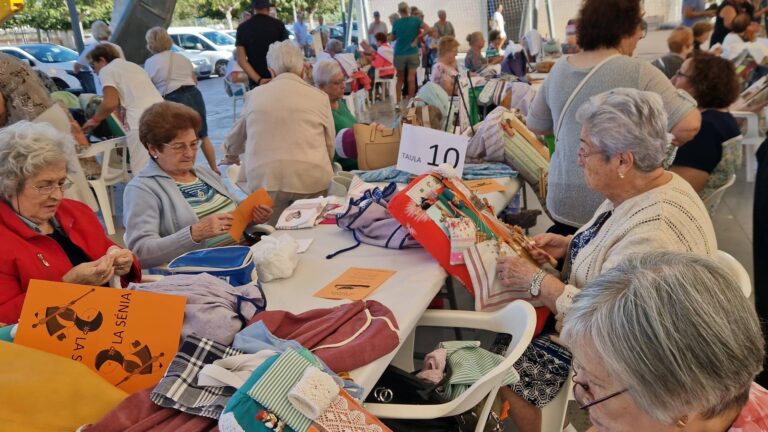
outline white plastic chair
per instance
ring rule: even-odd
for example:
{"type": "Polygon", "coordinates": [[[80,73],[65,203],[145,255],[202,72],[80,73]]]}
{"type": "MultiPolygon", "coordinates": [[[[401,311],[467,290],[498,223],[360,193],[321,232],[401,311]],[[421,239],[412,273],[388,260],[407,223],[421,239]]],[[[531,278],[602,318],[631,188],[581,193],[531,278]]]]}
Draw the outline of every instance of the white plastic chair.
{"type": "Polygon", "coordinates": [[[225,77],[224,82],[225,88],[228,89],[233,101],[233,121],[237,118],[237,114],[236,110],[237,100],[240,99],[244,104],[244,99],[245,95],[249,89],[248,84],[244,83],[236,83],[231,81],[229,77],[225,77]]]}
{"type": "MultiPolygon", "coordinates": [[[[507,351],[505,360],[485,375],[457,398],[449,402],[436,405],[417,405],[366,403],[365,406],[370,413],[380,418],[419,419],[432,419],[460,414],[471,409],[484,400],[483,408],[475,432],[483,431],[494,400],[503,377],[521,355],[532,340],[536,319],[534,308],[527,302],[518,300],[495,312],[484,312],[441,310],[427,310],[416,326],[439,327],[455,327],[481,329],[496,332],[512,334],[512,342],[507,351]]],[[[405,370],[414,370],[413,356],[415,333],[415,328],[405,341],[393,360],[392,364],[405,370]]]]}
{"type": "Polygon", "coordinates": [[[112,207],[114,203],[112,191],[112,186],[118,183],[128,181],[129,177],[128,173],[128,169],[125,157],[122,158],[122,162],[116,165],[111,163],[113,155],[117,156],[115,150],[121,148],[126,153],[126,137],[120,137],[92,144],[78,155],[79,159],[94,157],[100,160],[101,166],[101,171],[98,177],[88,179],[88,183],[95,193],[105,224],[106,230],[109,235],[115,234],[115,228],[113,218],[112,207]]]}
{"type": "Polygon", "coordinates": [[[347,95],[343,96],[343,99],[353,117],[357,117],[357,111],[356,107],[357,105],[356,98],[357,100],[356,94],[352,93],[347,95]]]}
{"type": "Polygon", "coordinates": [[[715,256],[715,260],[724,267],[737,282],[745,297],[749,298],[752,292],[752,284],[748,273],[741,263],[732,256],[724,251],[718,250],[715,256]]]}
{"type": "Polygon", "coordinates": [[[383,97],[389,97],[392,105],[394,106],[396,98],[395,99],[396,89],[396,72],[385,79],[379,75],[383,71],[395,71],[394,67],[390,68],[379,68],[375,69],[374,74],[374,88],[377,86],[381,86],[382,90],[381,91],[383,97]]]}
{"type": "Polygon", "coordinates": [[[712,194],[703,201],[705,205],[708,209],[716,209],[720,202],[726,190],[734,184],[736,180],[736,176],[734,173],[725,184],[719,188],[713,191],[712,194]]]}
{"type": "Polygon", "coordinates": [[[766,136],[761,130],[760,125],[760,117],[757,113],[744,111],[731,111],[731,113],[737,120],[741,119],[745,121],[742,130],[743,139],[741,144],[744,148],[744,155],[746,159],[746,178],[747,182],[754,182],[755,180],[757,165],[755,154],[761,143],[765,140],[766,136]]]}

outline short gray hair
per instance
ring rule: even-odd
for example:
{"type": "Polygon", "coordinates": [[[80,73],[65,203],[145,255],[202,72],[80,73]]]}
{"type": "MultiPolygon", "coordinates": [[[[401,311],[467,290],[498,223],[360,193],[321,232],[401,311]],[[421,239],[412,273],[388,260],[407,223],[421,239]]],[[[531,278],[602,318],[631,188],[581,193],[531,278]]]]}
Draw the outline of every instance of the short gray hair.
{"type": "Polygon", "coordinates": [[[754,306],[742,293],[737,283],[724,268],[709,258],[692,254],[666,251],[631,256],[590,283],[576,297],[564,320],[562,338],[570,347],[592,342],[598,356],[604,361],[607,372],[624,388],[642,410],[662,423],[673,424],[683,415],[693,413],[712,418],[746,403],[752,381],[762,368],[764,353],[764,342],[754,306]]]}
{"type": "Polygon", "coordinates": [[[274,72],[277,75],[288,72],[294,73],[301,76],[304,68],[304,57],[300,48],[290,40],[285,41],[272,43],[269,47],[267,54],[267,64],[274,72]]]}
{"type": "Polygon", "coordinates": [[[398,4],[398,12],[404,13],[408,13],[409,11],[409,5],[404,1],[403,1],[398,4]]]}
{"type": "Polygon", "coordinates": [[[439,18],[440,17],[446,16],[446,11],[441,9],[442,10],[438,10],[437,14],[439,18]]]}
{"type": "Polygon", "coordinates": [[[92,37],[98,41],[107,40],[111,35],[111,30],[105,22],[101,20],[97,20],[92,23],[91,28],[91,33],[92,37]]]}
{"type": "Polygon", "coordinates": [[[580,107],[576,114],[576,118],[586,130],[589,138],[607,158],[630,151],[634,156],[635,166],[641,171],[648,172],[661,167],[666,154],[669,141],[667,133],[667,117],[661,97],[656,93],[627,88],[618,88],[592,97],[580,107]]]}
{"type": "Polygon", "coordinates": [[[165,28],[157,26],[159,27],[154,27],[148,30],[145,36],[148,50],[153,54],[160,53],[171,49],[173,42],[165,28]]]}
{"type": "Polygon", "coordinates": [[[343,43],[339,40],[335,39],[332,39],[328,41],[326,48],[326,52],[334,54],[342,53],[344,51],[344,47],[343,43]]]}
{"type": "Polygon", "coordinates": [[[0,129],[0,196],[7,200],[20,191],[24,186],[26,180],[42,169],[62,161],[68,161],[68,172],[72,172],[69,161],[73,160],[74,140],[70,135],[59,132],[47,123],[33,123],[26,121],[21,121],[7,127],[0,129]]]}
{"type": "Polygon", "coordinates": [[[332,60],[321,60],[314,65],[313,72],[313,81],[317,87],[321,87],[327,85],[335,76],[340,74],[343,75],[341,68],[338,63],[332,60]]]}

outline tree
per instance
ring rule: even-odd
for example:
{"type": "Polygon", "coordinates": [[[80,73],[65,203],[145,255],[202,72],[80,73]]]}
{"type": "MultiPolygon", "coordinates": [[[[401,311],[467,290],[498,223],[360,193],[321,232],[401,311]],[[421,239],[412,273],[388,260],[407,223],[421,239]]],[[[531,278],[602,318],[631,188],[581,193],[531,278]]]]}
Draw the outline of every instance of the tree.
{"type": "MultiPolygon", "coordinates": [[[[66,30],[71,29],[71,23],[66,3],[60,0],[26,0],[24,10],[5,23],[4,27],[29,27],[41,30],[66,30]]],[[[108,21],[112,12],[113,0],[77,0],[76,3],[83,25],[87,27],[94,21],[99,19],[108,21]]]]}

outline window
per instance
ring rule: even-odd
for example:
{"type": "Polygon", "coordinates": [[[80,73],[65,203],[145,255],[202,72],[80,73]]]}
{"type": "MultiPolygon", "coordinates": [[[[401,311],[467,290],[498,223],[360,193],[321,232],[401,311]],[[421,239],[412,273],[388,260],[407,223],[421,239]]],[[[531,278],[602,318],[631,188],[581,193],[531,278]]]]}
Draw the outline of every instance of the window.
{"type": "Polygon", "coordinates": [[[28,58],[22,54],[14,50],[10,50],[2,49],[0,52],[10,55],[23,60],[27,60],[28,58]]]}
{"type": "Polygon", "coordinates": [[[74,61],[78,60],[78,53],[65,47],[52,44],[29,44],[18,46],[23,50],[33,56],[34,58],[43,63],[54,63],[74,61]]]}
{"type": "Polygon", "coordinates": [[[187,50],[199,50],[201,49],[198,44],[202,46],[202,49],[205,49],[205,44],[203,40],[198,37],[194,35],[188,34],[179,35],[180,40],[179,45],[183,48],[187,50]]]}
{"type": "Polygon", "coordinates": [[[228,35],[224,33],[216,31],[212,31],[208,32],[205,32],[201,34],[213,43],[217,45],[235,45],[235,39],[228,35]]]}

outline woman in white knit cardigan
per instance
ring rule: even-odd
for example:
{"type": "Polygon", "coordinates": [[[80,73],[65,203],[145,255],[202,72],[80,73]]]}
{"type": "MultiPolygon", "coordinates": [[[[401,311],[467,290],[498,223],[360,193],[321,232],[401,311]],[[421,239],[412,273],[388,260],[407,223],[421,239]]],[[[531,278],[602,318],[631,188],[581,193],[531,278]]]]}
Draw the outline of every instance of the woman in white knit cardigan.
{"type": "MultiPolygon", "coordinates": [[[[548,233],[535,236],[530,252],[541,265],[547,262],[543,251],[558,259],[565,259],[563,272],[558,275],[544,270],[518,257],[502,259],[497,268],[497,276],[504,285],[529,293],[556,314],[558,329],[579,289],[605,271],[615,266],[629,254],[662,250],[686,252],[712,256],[717,249],[715,233],[706,209],[698,195],[685,180],[662,167],[668,142],[666,113],[659,95],[634,89],[621,88],[594,96],[578,110],[577,118],[583,125],[578,155],[588,186],[606,198],[591,220],[574,235],[566,237],[548,233]]],[[[567,376],[571,355],[547,336],[539,336],[516,365],[517,371],[530,370],[528,384],[515,385],[513,393],[504,388],[503,392],[513,404],[513,419],[527,425],[523,430],[538,430],[535,425],[540,423],[539,409],[554,397],[567,376]],[[540,379],[546,376],[548,383],[540,379]]]]}

